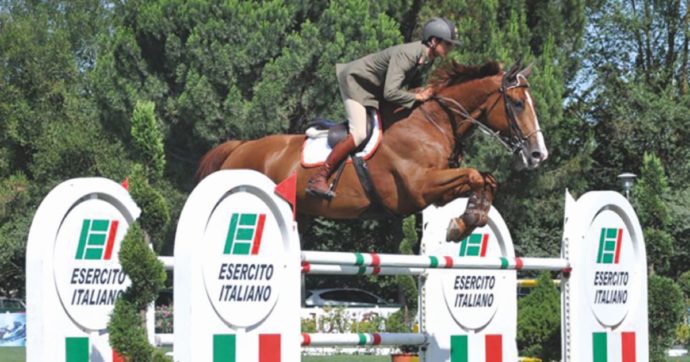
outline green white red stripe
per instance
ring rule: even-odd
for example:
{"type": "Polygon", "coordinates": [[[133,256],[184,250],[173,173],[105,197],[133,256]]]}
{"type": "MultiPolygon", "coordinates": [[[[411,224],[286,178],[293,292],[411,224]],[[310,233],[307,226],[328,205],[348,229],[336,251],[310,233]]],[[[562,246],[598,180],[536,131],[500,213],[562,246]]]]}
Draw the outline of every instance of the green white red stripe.
{"type": "Polygon", "coordinates": [[[248,357],[240,358],[241,356],[258,355],[258,362],[281,362],[281,334],[258,334],[259,346],[258,351],[240,351],[238,348],[237,335],[233,334],[217,334],[213,336],[213,362],[241,362],[248,357]]]}
{"type": "MultiPolygon", "coordinates": [[[[90,346],[88,337],[67,337],[65,340],[65,362],[89,362],[90,360],[89,356],[90,346]]],[[[125,362],[125,359],[114,350],[112,350],[112,362],[125,362]]]]}
{"type": "Polygon", "coordinates": [[[610,333],[606,332],[596,332],[592,334],[593,358],[593,362],[606,362],[611,361],[632,362],[636,362],[636,336],[635,332],[610,333]],[[616,348],[613,344],[618,342],[610,339],[615,339],[619,337],[620,335],[620,348],[616,348]]]}
{"type": "Polygon", "coordinates": [[[455,335],[451,336],[450,362],[474,362],[478,361],[491,362],[503,362],[503,340],[502,335],[498,334],[484,336],[483,354],[481,343],[477,343],[476,338],[472,338],[467,335],[455,335]],[[483,359],[478,358],[479,355],[484,355],[483,359]]]}
{"type": "Polygon", "coordinates": [[[469,269],[506,270],[552,270],[556,271],[569,270],[569,264],[566,259],[558,258],[519,258],[485,257],[480,258],[468,257],[434,256],[367,253],[330,252],[310,251],[303,251],[302,256],[302,262],[310,264],[335,265],[366,267],[378,267],[440,269],[469,269]]]}
{"type": "Polygon", "coordinates": [[[301,345],[306,347],[311,346],[374,346],[385,345],[389,346],[396,345],[424,345],[427,341],[427,336],[422,333],[358,333],[342,334],[320,333],[302,333],[302,340],[301,345]]]}

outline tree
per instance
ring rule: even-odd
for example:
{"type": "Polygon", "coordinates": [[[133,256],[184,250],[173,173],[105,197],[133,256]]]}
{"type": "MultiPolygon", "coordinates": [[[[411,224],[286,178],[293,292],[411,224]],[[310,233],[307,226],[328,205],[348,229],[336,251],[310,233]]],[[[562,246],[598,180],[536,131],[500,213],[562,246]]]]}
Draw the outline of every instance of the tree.
{"type": "Polygon", "coordinates": [[[668,274],[670,265],[670,258],[674,251],[673,239],[668,230],[671,221],[667,202],[669,187],[661,161],[654,154],[644,154],[640,179],[633,189],[633,199],[636,205],[636,209],[642,225],[647,249],[648,264],[651,271],[663,274],[668,274]]]}
{"type": "Polygon", "coordinates": [[[129,163],[120,156],[125,154],[121,144],[107,136],[97,119],[94,104],[89,98],[85,81],[92,53],[84,49],[92,49],[106,10],[98,1],[85,1],[74,7],[57,2],[38,2],[13,1],[0,3],[0,226],[0,276],[0,290],[5,294],[23,294],[24,245],[35,208],[52,187],[70,177],[103,175],[120,180],[126,173],[129,163]],[[95,33],[83,32],[91,28],[95,33]]]}

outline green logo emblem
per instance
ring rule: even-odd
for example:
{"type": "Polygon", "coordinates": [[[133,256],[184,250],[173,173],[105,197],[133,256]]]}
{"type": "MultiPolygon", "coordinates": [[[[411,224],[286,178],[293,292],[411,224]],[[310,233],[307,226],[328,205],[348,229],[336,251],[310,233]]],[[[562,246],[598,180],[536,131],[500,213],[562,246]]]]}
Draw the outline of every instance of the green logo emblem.
{"type": "Polygon", "coordinates": [[[119,224],[117,220],[84,219],[81,231],[75,259],[80,260],[110,260],[112,255],[116,235],[119,224]]]}
{"type": "Polygon", "coordinates": [[[623,229],[613,228],[602,228],[599,244],[597,259],[596,264],[618,264],[620,255],[622,241],[623,229]]]}
{"type": "Polygon", "coordinates": [[[463,257],[466,256],[478,256],[483,257],[486,255],[487,245],[488,247],[489,234],[472,234],[462,240],[461,241],[461,246],[459,256],[463,257]]]}
{"type": "Polygon", "coordinates": [[[266,214],[255,214],[233,213],[230,220],[229,228],[223,253],[235,255],[257,255],[259,252],[266,214]]]}

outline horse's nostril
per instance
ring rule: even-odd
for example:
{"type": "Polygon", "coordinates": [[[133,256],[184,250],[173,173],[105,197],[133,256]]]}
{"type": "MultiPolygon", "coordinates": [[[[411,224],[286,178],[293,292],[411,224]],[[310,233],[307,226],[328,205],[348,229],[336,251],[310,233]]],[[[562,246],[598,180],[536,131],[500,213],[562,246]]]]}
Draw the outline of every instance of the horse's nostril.
{"type": "Polygon", "coordinates": [[[531,154],[532,158],[535,159],[541,159],[541,153],[538,151],[533,151],[531,154]]]}

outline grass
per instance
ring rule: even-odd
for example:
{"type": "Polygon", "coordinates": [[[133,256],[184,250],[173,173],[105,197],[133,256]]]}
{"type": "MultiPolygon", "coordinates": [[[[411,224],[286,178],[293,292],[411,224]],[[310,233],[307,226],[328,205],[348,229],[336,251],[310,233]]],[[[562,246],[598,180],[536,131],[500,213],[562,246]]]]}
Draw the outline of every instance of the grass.
{"type": "MultiPolygon", "coordinates": [[[[386,362],[390,361],[390,356],[359,356],[341,355],[339,356],[305,356],[300,359],[304,362],[386,362]]],[[[0,362],[21,362],[25,361],[25,347],[0,347],[0,362]]],[[[683,360],[678,360],[679,362],[683,360]]]]}
{"type": "Polygon", "coordinates": [[[303,356],[301,359],[302,362],[385,362],[390,362],[390,356],[363,356],[343,355],[338,356],[303,356]]]}
{"type": "Polygon", "coordinates": [[[25,347],[0,347],[0,361],[5,362],[22,362],[26,360],[25,353],[25,347]]]}

